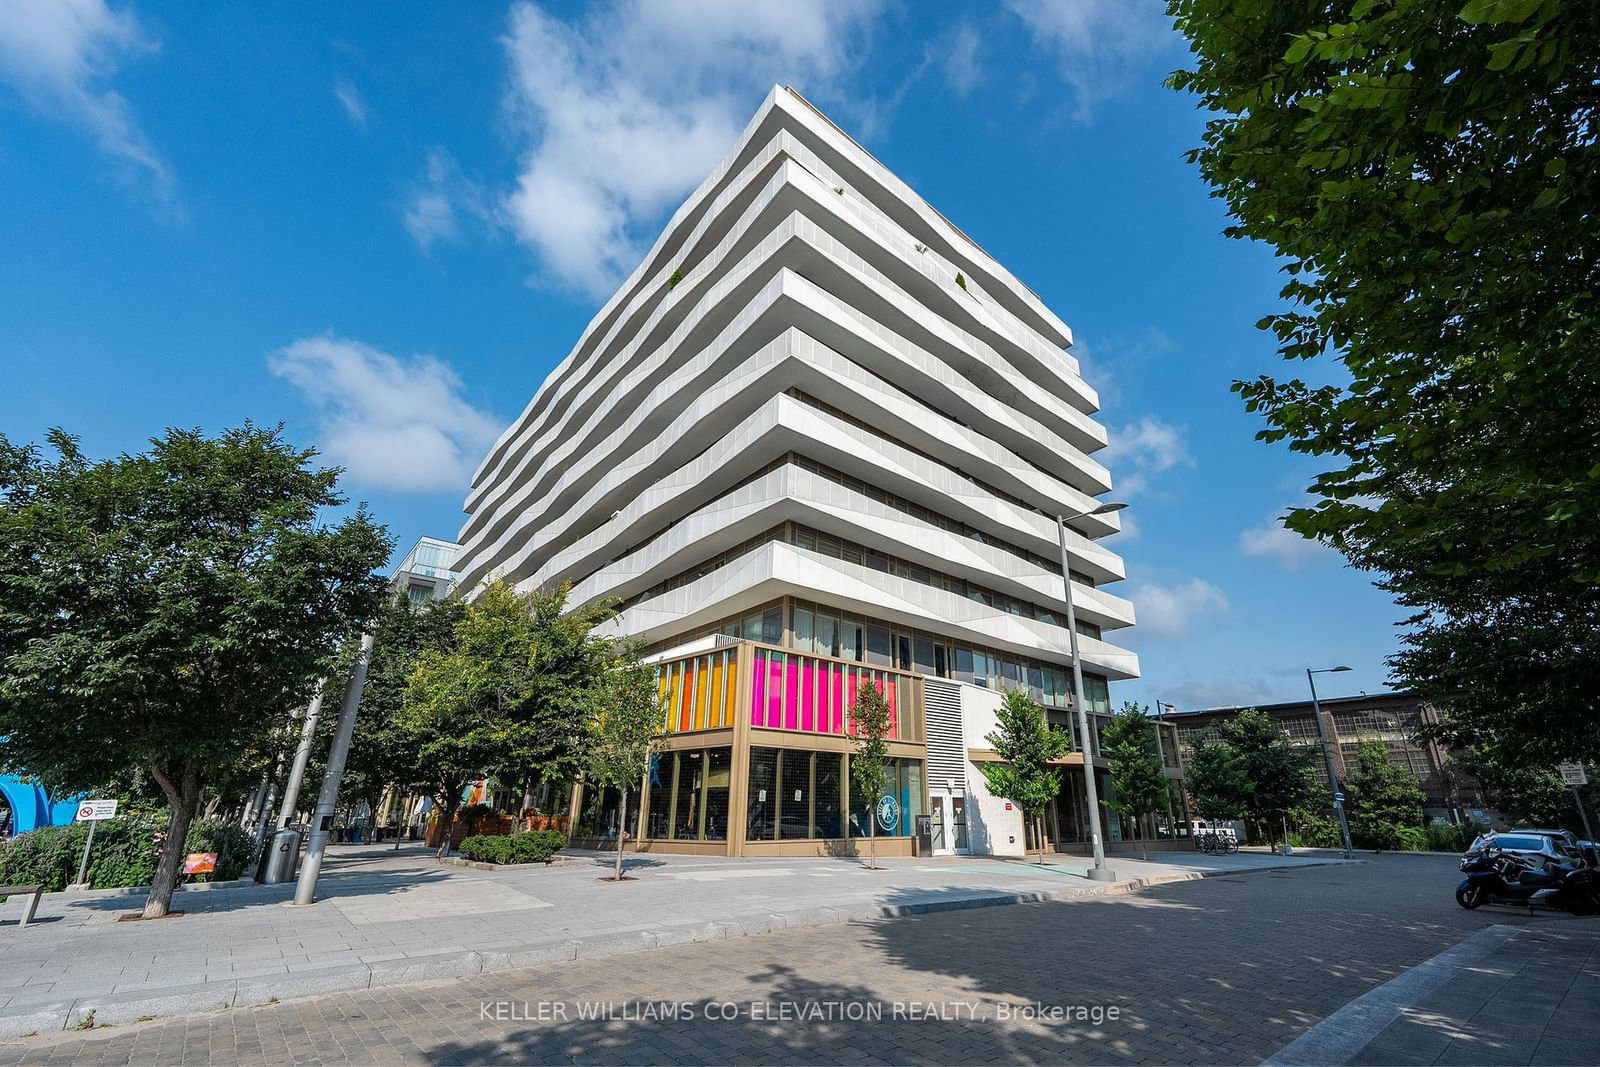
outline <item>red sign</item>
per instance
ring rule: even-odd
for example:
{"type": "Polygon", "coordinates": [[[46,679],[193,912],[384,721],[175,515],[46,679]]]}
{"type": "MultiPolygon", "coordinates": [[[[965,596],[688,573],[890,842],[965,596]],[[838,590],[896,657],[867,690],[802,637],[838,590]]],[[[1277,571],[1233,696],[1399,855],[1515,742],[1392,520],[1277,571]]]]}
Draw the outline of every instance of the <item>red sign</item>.
{"type": "Polygon", "coordinates": [[[187,854],[182,869],[183,875],[206,874],[216,873],[217,853],[213,852],[187,854]]]}
{"type": "Polygon", "coordinates": [[[1005,806],[1005,810],[1009,811],[1013,810],[1013,806],[1010,802],[1006,802],[1005,806]]]}

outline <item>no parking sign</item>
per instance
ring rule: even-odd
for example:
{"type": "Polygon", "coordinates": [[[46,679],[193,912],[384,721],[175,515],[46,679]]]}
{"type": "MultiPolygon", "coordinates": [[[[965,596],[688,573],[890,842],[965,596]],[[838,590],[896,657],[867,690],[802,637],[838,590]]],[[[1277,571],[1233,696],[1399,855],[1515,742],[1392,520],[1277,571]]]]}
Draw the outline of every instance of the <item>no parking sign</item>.
{"type": "Polygon", "coordinates": [[[118,805],[118,800],[88,800],[79,802],[75,821],[100,821],[115,817],[118,805]]]}

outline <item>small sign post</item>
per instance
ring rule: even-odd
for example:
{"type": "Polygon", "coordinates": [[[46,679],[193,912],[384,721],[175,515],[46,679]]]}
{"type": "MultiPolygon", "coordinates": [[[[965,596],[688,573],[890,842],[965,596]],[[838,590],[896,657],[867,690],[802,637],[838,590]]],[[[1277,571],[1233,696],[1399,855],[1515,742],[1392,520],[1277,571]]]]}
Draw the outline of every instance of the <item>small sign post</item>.
{"type": "Polygon", "coordinates": [[[115,817],[118,801],[113,800],[87,800],[79,802],[75,822],[89,822],[89,829],[75,885],[82,888],[85,884],[86,873],[96,822],[115,817]]]}
{"type": "Polygon", "coordinates": [[[1579,787],[1589,784],[1584,765],[1578,762],[1559,763],[1558,768],[1563,780],[1572,790],[1573,796],[1585,829],[1586,838],[1594,841],[1594,835],[1587,812],[1579,792],[1579,787]]]}

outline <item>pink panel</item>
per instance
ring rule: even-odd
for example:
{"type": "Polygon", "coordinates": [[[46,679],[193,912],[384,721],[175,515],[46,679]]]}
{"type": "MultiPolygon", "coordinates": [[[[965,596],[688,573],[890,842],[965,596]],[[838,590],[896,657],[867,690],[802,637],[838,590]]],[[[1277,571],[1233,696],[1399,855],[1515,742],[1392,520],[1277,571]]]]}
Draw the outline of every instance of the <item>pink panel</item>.
{"type": "Polygon", "coordinates": [[[814,661],[808,659],[802,661],[801,674],[800,721],[799,728],[805,731],[814,730],[814,698],[816,673],[814,661]]]}
{"type": "Polygon", "coordinates": [[[797,729],[800,679],[801,675],[799,658],[790,656],[786,657],[785,684],[786,698],[784,702],[784,728],[791,730],[797,729]]]}
{"type": "Polygon", "coordinates": [[[884,690],[889,707],[888,726],[887,736],[893,737],[897,736],[897,692],[899,688],[894,675],[885,675],[879,689],[884,690]]]}
{"type": "Polygon", "coordinates": [[[833,673],[834,699],[832,706],[832,723],[831,732],[838,734],[844,731],[845,694],[848,680],[847,669],[841,666],[834,666],[833,673]]]}
{"type": "Polygon", "coordinates": [[[771,728],[780,726],[783,692],[783,671],[782,656],[774,655],[769,658],[768,699],[766,725],[771,728]]]}
{"type": "Polygon", "coordinates": [[[758,649],[754,655],[754,667],[752,675],[751,725],[761,726],[766,689],[766,652],[758,649]]]}

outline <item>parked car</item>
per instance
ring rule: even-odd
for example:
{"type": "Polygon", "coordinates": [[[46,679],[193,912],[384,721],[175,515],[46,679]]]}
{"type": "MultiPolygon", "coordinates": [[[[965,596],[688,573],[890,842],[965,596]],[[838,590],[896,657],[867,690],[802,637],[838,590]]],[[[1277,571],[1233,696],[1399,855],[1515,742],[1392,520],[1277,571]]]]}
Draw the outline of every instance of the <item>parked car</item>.
{"type": "Polygon", "coordinates": [[[1532,829],[1514,829],[1488,833],[1480,836],[1465,853],[1463,859],[1464,864],[1491,850],[1506,853],[1542,868],[1553,865],[1570,866],[1586,866],[1589,862],[1578,847],[1576,838],[1564,831],[1551,831],[1532,829]]]}

